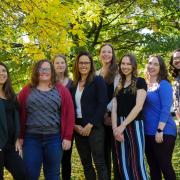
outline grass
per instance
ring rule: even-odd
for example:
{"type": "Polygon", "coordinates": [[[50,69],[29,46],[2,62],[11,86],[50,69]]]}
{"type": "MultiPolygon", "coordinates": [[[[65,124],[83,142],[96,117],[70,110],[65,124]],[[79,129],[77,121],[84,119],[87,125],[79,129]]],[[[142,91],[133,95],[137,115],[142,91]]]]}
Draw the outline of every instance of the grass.
{"type": "MultiPolygon", "coordinates": [[[[73,149],[72,158],[72,180],[82,180],[86,179],[84,177],[82,166],[80,161],[79,156],[75,147],[74,145],[73,149]]],[[[178,180],[180,180],[180,135],[176,140],[176,144],[175,149],[173,155],[173,165],[176,173],[177,179],[178,180]]],[[[5,172],[5,180],[12,180],[12,178],[10,174],[6,171],[5,172]]],[[[44,180],[43,175],[41,172],[41,175],[40,180],[44,180]]]]}

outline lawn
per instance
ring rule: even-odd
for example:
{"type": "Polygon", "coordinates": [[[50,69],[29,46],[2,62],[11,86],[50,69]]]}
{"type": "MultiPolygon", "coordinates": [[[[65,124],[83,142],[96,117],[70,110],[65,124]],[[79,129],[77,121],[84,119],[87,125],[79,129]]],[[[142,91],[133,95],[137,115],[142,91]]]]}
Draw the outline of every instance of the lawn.
{"type": "MultiPolygon", "coordinates": [[[[74,145],[73,149],[72,160],[72,180],[84,180],[84,176],[82,166],[78,155],[76,149],[74,145]]],[[[180,136],[179,136],[176,141],[176,145],[173,156],[173,165],[176,172],[177,180],[180,180],[180,136]]],[[[8,172],[6,170],[5,172],[5,180],[12,180],[12,178],[8,172]]],[[[40,180],[44,180],[43,176],[42,174],[40,180]]]]}

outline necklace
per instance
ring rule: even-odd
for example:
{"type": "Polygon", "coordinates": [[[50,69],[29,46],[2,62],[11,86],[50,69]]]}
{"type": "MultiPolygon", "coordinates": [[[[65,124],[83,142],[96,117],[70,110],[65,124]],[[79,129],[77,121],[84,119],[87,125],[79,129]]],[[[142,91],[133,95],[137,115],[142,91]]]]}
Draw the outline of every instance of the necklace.
{"type": "Polygon", "coordinates": [[[107,70],[106,70],[102,68],[101,67],[99,75],[103,77],[105,77],[107,74],[107,70]]]}
{"type": "Polygon", "coordinates": [[[149,83],[148,86],[148,91],[153,91],[157,89],[159,85],[157,82],[153,82],[155,83],[149,83]]]}

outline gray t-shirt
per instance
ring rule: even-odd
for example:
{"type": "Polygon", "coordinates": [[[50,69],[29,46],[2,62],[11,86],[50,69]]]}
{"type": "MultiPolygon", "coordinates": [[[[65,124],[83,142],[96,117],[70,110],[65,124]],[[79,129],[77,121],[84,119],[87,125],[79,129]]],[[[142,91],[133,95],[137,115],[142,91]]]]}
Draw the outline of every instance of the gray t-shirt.
{"type": "Polygon", "coordinates": [[[48,91],[41,91],[37,89],[32,89],[28,98],[27,101],[26,108],[27,106],[27,115],[26,128],[26,132],[32,134],[51,134],[58,133],[60,128],[60,114],[61,100],[58,90],[54,88],[48,91]]]}

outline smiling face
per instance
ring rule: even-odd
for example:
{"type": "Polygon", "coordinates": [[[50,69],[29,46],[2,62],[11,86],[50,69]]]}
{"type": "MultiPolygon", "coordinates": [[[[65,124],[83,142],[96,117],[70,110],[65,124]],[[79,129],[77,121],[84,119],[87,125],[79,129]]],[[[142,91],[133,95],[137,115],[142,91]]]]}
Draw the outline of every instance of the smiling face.
{"type": "Polygon", "coordinates": [[[108,45],[106,45],[101,48],[99,57],[103,65],[104,64],[110,64],[112,60],[113,55],[113,51],[112,48],[108,45]]]}
{"type": "Polygon", "coordinates": [[[126,76],[128,76],[132,74],[133,68],[129,57],[128,56],[124,56],[120,64],[120,68],[122,73],[126,76]]]}
{"type": "Polygon", "coordinates": [[[42,63],[41,67],[39,69],[39,82],[50,82],[51,80],[51,68],[49,63],[47,62],[43,62],[45,63],[42,63]]]}
{"type": "Polygon", "coordinates": [[[56,74],[63,73],[64,73],[67,67],[65,60],[61,57],[57,57],[54,61],[54,66],[56,74]]]}
{"type": "Polygon", "coordinates": [[[79,72],[81,75],[82,77],[82,75],[87,76],[89,73],[91,69],[91,62],[88,56],[84,55],[80,56],[80,57],[78,61],[78,66],[79,72]]]}
{"type": "Polygon", "coordinates": [[[7,71],[5,67],[1,65],[0,66],[0,85],[2,85],[3,86],[6,81],[8,77],[7,71]]]}
{"type": "Polygon", "coordinates": [[[173,64],[174,68],[177,68],[175,69],[180,70],[180,51],[178,51],[174,53],[173,58],[173,64]]]}
{"type": "Polygon", "coordinates": [[[147,67],[147,72],[150,77],[158,77],[160,70],[160,65],[158,59],[155,57],[151,57],[148,62],[147,67]]]}

